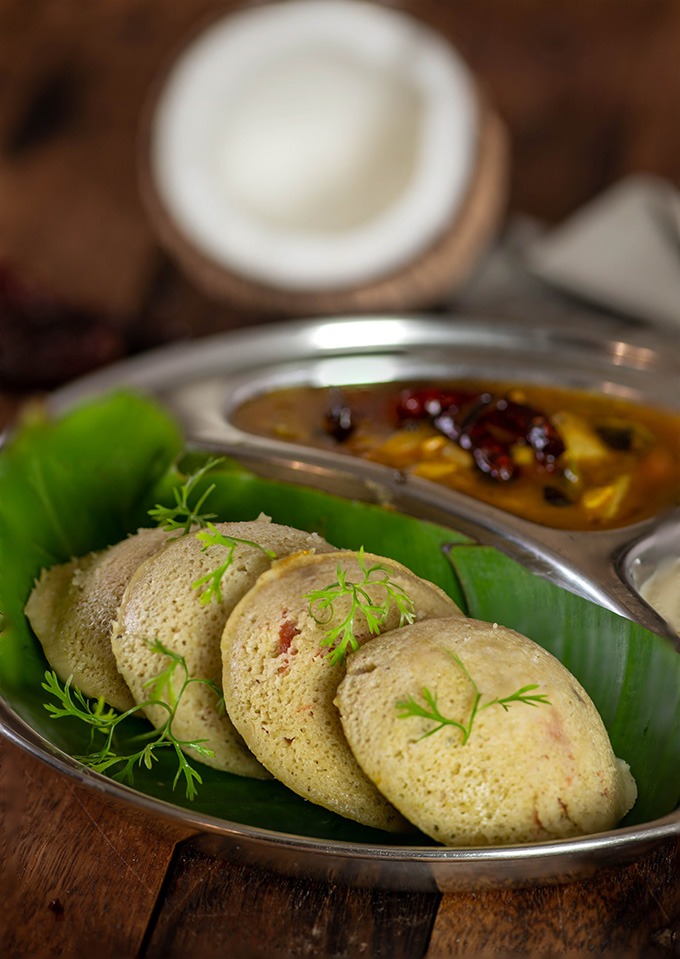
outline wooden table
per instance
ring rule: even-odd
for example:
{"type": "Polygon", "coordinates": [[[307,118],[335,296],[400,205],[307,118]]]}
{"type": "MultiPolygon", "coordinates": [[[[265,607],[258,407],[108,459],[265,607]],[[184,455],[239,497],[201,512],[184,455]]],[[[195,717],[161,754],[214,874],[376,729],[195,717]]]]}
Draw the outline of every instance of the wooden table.
{"type": "Polygon", "coordinates": [[[585,956],[666,957],[677,955],[680,937],[679,844],[670,842],[636,862],[570,884],[510,890],[439,894],[360,889],[297,879],[206,855],[181,839],[130,817],[4,741],[0,747],[0,779],[4,830],[2,924],[0,943],[4,957],[146,957],[194,959],[227,955],[230,959],[382,956],[391,959],[436,959],[447,956],[585,956]]]}
{"type": "MultiPolygon", "coordinates": [[[[566,885],[443,894],[419,894],[347,887],[291,878],[205,854],[183,836],[129,815],[3,740],[0,744],[1,877],[0,955],[8,957],[239,957],[472,956],[670,956],[680,954],[680,844],[670,841],[634,862],[566,885]]],[[[37,325],[17,329],[3,319],[4,366],[0,361],[0,421],[7,422],[31,392],[135,349],[263,320],[209,300],[180,274],[160,249],[140,203],[135,179],[135,137],[141,105],[156,73],[189,27],[225,5],[209,0],[0,0],[0,262],[56,299],[87,313],[74,324],[66,311],[47,337],[37,325]]],[[[509,126],[514,154],[510,208],[556,221],[623,174],[644,168],[680,181],[678,48],[680,8],[674,0],[629,0],[628,4],[490,0],[443,3],[403,3],[449,33],[478,71],[509,126]]]]}

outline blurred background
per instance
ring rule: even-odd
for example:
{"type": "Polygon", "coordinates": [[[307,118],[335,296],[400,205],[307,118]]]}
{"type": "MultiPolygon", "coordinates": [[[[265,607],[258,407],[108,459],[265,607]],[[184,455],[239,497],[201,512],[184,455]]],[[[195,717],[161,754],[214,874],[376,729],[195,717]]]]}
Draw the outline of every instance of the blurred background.
{"type": "MultiPolygon", "coordinates": [[[[140,122],[161,74],[187,37],[205,22],[239,4],[197,0],[0,0],[0,387],[2,395],[52,387],[97,366],[148,347],[267,320],[266,312],[238,307],[204,293],[162,249],[141,199],[138,174],[140,122]]],[[[441,31],[462,54],[506,126],[510,148],[507,197],[498,236],[520,216],[548,226],[560,223],[612,184],[635,172],[654,173],[680,186],[680,2],[672,0],[413,0],[383,5],[406,11],[441,31]]]]}

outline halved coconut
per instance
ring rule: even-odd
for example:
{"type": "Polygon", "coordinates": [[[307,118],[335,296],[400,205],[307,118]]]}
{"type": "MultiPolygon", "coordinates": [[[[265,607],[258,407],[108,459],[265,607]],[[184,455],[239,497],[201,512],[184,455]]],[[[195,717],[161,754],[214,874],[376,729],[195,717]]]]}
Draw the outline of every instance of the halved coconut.
{"type": "Polygon", "coordinates": [[[306,312],[412,306],[430,300],[465,276],[497,226],[505,190],[505,140],[498,120],[481,100],[472,74],[445,39],[412,17],[358,0],[295,0],[245,9],[219,20],[190,43],[172,66],[152,112],[144,158],[144,193],[163,238],[193,276],[213,293],[265,310],[306,312]]]}

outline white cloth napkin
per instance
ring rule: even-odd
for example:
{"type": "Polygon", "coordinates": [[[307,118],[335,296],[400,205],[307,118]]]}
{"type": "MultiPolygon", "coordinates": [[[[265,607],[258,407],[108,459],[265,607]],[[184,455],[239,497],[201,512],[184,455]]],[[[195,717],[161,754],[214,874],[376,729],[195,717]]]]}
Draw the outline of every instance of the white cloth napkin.
{"type": "Polygon", "coordinates": [[[600,306],[643,320],[680,328],[680,192],[663,179],[641,175],[624,179],[571,217],[561,226],[532,242],[524,251],[528,268],[537,278],[600,306]]]}
{"type": "Polygon", "coordinates": [[[680,191],[667,181],[648,175],[634,175],[619,182],[556,227],[549,229],[527,218],[514,219],[503,238],[464,288],[456,294],[456,309],[543,325],[568,320],[589,322],[595,319],[609,328],[624,327],[642,335],[651,328],[680,329],[680,191]]]}

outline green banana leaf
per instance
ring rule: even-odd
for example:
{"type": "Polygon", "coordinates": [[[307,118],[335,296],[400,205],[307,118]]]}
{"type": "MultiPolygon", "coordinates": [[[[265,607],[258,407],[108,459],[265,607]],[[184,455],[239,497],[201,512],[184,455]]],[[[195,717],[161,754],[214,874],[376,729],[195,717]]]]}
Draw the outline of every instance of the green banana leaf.
{"type": "MultiPolygon", "coordinates": [[[[644,823],[674,810],[680,798],[680,657],[666,640],[535,577],[494,550],[474,546],[457,532],[368,504],[345,500],[313,489],[261,479],[228,460],[215,467],[204,479],[204,487],[215,485],[207,505],[221,520],[254,519],[263,511],[275,521],[317,531],[339,547],[359,548],[391,556],[442,587],[470,615],[515,627],[556,654],[579,679],[599,707],[617,753],[630,764],[639,786],[639,800],[625,822],[644,823]]],[[[49,697],[41,685],[47,664],[22,610],[40,568],[113,543],[149,521],[148,510],[157,503],[171,505],[173,489],[201,458],[194,454],[182,456],[182,438],[176,425],[155,403],[126,392],[92,401],[55,422],[39,417],[25,424],[0,452],[0,606],[5,624],[0,639],[0,694],[10,708],[57,748],[72,756],[88,752],[90,732],[75,719],[52,720],[43,706],[49,697]]],[[[176,766],[168,752],[149,770],[143,767],[135,773],[134,788],[169,802],[238,823],[323,839],[390,844],[432,844],[419,833],[395,836],[357,825],[303,800],[278,783],[249,780],[202,767],[203,783],[195,800],[186,800],[182,787],[172,788],[176,766]]],[[[144,721],[132,718],[124,722],[123,740],[138,733],[144,721]]]]}
{"type": "Polygon", "coordinates": [[[498,622],[534,639],[559,659],[581,682],[601,714],[617,756],[627,760],[639,788],[639,798],[627,821],[638,823],[652,820],[673,809],[680,800],[680,657],[670,642],[636,624],[528,572],[525,568],[492,548],[475,546],[452,546],[449,555],[465,594],[468,611],[478,619],[498,622]]]}

